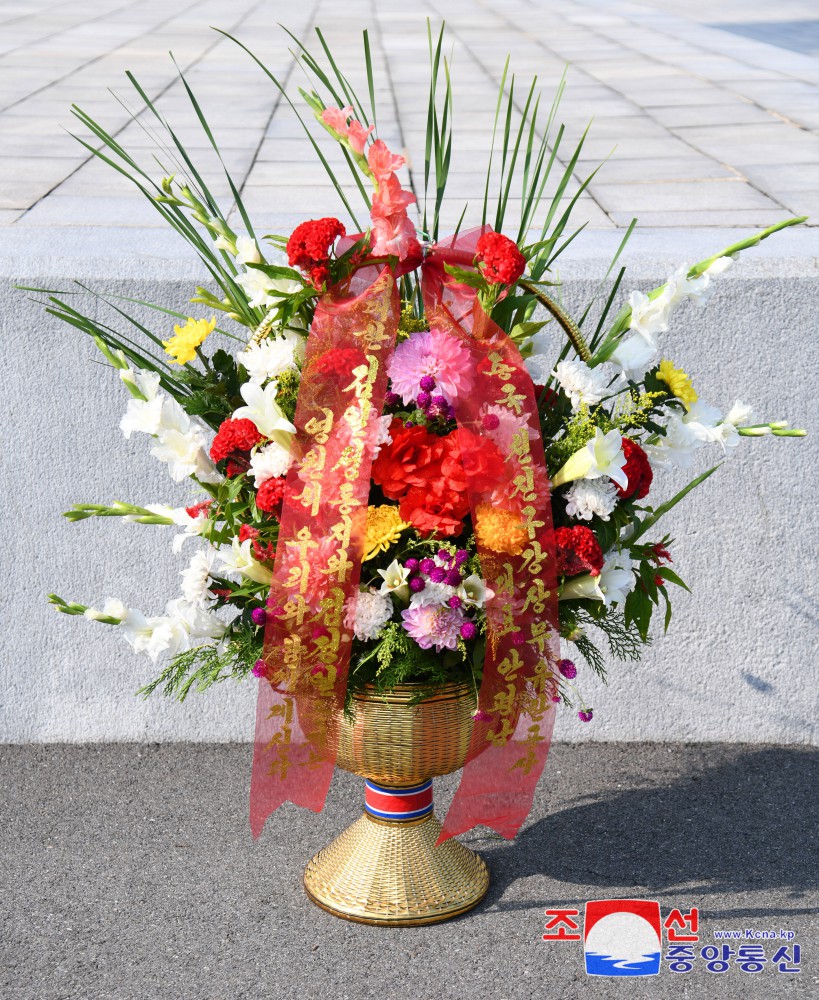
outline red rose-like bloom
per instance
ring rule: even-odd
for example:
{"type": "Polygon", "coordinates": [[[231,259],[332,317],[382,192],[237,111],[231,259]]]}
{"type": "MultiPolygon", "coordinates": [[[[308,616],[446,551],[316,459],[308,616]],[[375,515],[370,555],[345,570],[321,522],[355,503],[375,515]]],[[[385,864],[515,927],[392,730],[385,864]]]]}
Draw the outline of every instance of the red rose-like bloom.
{"type": "Polygon", "coordinates": [[[210,457],[215,462],[221,461],[234,452],[247,452],[261,440],[262,436],[252,421],[245,418],[239,419],[227,419],[220,426],[210,450],[210,457]]]}
{"type": "Polygon", "coordinates": [[[423,426],[406,427],[400,419],[394,419],[390,425],[391,443],[381,448],[378,456],[372,467],[372,478],[389,499],[401,499],[411,487],[431,488],[432,482],[441,477],[441,462],[447,447],[444,443],[445,439],[429,433],[423,426]]]}
{"type": "Polygon", "coordinates": [[[623,437],[622,443],[626,464],[623,470],[628,480],[627,486],[625,489],[615,484],[620,497],[624,499],[642,499],[648,494],[653,478],[653,473],[646,455],[642,448],[629,438],[623,437]]]}
{"type": "Polygon", "coordinates": [[[557,571],[559,576],[572,576],[587,572],[597,576],[601,572],[604,560],[603,552],[592,530],[584,526],[562,527],[555,530],[555,537],[557,560],[557,571]]]}
{"type": "Polygon", "coordinates": [[[503,457],[496,445],[491,440],[479,436],[467,429],[461,428],[441,439],[443,446],[443,456],[441,464],[441,473],[452,488],[465,493],[467,489],[467,473],[470,486],[479,492],[488,492],[508,480],[503,457]]]}
{"type": "Polygon", "coordinates": [[[366,357],[364,353],[352,348],[332,348],[314,359],[310,366],[312,370],[332,375],[340,379],[349,379],[354,368],[366,362],[366,357]]]}
{"type": "Polygon", "coordinates": [[[284,477],[276,479],[268,479],[259,487],[256,497],[256,504],[259,509],[269,513],[279,514],[284,494],[286,481],[284,477]]]}
{"type": "Polygon", "coordinates": [[[462,533],[464,527],[463,520],[469,511],[469,503],[465,493],[453,489],[443,478],[439,477],[422,486],[416,486],[410,489],[403,498],[399,506],[399,512],[402,519],[412,524],[422,536],[428,536],[434,532],[441,536],[453,537],[462,533]]]}
{"type": "Polygon", "coordinates": [[[326,262],[329,258],[331,248],[337,238],[346,234],[345,226],[336,218],[330,217],[307,221],[296,227],[286,245],[289,266],[302,268],[307,271],[326,262]]]}
{"type": "Polygon", "coordinates": [[[482,236],[476,245],[476,254],[483,264],[482,273],[489,283],[512,285],[522,276],[526,266],[526,259],[512,240],[497,232],[491,231],[482,236]]]}

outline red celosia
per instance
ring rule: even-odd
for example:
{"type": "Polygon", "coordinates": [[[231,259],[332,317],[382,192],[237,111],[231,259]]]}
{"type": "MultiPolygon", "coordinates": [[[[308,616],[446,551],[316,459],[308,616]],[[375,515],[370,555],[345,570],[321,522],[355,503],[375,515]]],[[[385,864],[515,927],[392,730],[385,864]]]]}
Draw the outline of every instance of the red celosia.
{"type": "Polygon", "coordinates": [[[584,526],[562,527],[555,530],[555,537],[557,560],[557,571],[559,576],[572,576],[586,572],[597,575],[601,572],[604,560],[603,552],[592,530],[584,526]]]}
{"type": "Polygon", "coordinates": [[[331,248],[337,238],[346,234],[345,226],[336,218],[329,217],[320,219],[307,221],[296,227],[286,245],[290,267],[298,267],[308,272],[316,266],[324,264],[329,260],[331,248]]]}
{"type": "Polygon", "coordinates": [[[352,379],[352,372],[358,366],[366,363],[366,355],[361,351],[351,348],[331,348],[313,359],[310,366],[312,370],[332,375],[339,379],[352,379]]]}
{"type": "Polygon", "coordinates": [[[266,480],[258,489],[256,497],[256,503],[258,508],[269,513],[279,514],[284,494],[286,480],[284,478],[266,480]]]}
{"type": "Polygon", "coordinates": [[[624,499],[642,499],[648,494],[653,478],[653,473],[646,455],[642,448],[631,439],[624,437],[622,441],[624,455],[627,460],[623,470],[628,480],[626,489],[616,485],[619,495],[624,499]]]}
{"type": "Polygon", "coordinates": [[[476,255],[482,263],[481,272],[489,283],[512,285],[522,276],[526,266],[526,259],[512,240],[497,232],[491,231],[481,236],[476,245],[476,255]]]}
{"type": "Polygon", "coordinates": [[[261,440],[262,436],[252,421],[246,418],[225,420],[220,426],[210,450],[210,456],[215,463],[221,461],[234,452],[247,452],[261,440]]]}
{"type": "Polygon", "coordinates": [[[651,548],[652,555],[649,557],[659,565],[664,561],[669,563],[673,562],[670,552],[660,543],[655,543],[651,548]]]}
{"type": "Polygon", "coordinates": [[[243,474],[249,469],[249,463],[232,459],[227,460],[225,473],[227,478],[231,479],[243,474]]]}
{"type": "Polygon", "coordinates": [[[256,539],[259,535],[259,530],[247,524],[243,524],[240,527],[238,537],[240,544],[249,538],[256,539]]]}

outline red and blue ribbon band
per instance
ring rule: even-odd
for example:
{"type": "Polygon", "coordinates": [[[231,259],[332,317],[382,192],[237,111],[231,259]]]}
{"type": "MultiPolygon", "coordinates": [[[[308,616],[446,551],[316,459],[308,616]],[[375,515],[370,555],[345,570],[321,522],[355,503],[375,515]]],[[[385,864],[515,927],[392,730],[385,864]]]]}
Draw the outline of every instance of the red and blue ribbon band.
{"type": "Polygon", "coordinates": [[[433,791],[432,778],[420,785],[400,789],[384,787],[366,779],[365,794],[365,811],[376,818],[394,821],[403,821],[421,818],[431,813],[433,809],[433,791]]]}

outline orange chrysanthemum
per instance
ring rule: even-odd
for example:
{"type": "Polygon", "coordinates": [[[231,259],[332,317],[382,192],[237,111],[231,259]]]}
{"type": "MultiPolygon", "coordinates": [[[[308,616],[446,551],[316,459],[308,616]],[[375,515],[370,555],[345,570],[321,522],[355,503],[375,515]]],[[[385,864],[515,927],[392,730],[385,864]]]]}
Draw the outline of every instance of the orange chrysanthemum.
{"type": "Polygon", "coordinates": [[[479,504],[476,509],[475,532],[479,545],[496,552],[519,556],[525,547],[528,540],[528,533],[517,513],[503,508],[496,508],[489,504],[479,504]]]}

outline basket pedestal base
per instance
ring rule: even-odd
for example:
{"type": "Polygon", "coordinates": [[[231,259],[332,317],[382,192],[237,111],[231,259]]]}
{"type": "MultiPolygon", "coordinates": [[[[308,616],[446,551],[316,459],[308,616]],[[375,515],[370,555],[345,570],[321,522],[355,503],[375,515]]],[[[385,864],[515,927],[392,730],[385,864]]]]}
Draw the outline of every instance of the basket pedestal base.
{"type": "Polygon", "coordinates": [[[432,813],[419,820],[394,822],[378,819],[366,813],[309,862],[304,875],[305,891],[312,901],[335,916],[362,923],[394,926],[428,924],[448,919],[472,909],[485,896],[489,883],[489,874],[485,863],[479,856],[452,838],[435,847],[442,826],[432,813]]]}

